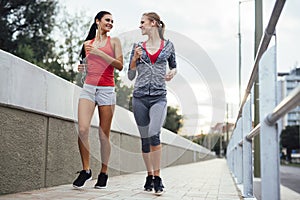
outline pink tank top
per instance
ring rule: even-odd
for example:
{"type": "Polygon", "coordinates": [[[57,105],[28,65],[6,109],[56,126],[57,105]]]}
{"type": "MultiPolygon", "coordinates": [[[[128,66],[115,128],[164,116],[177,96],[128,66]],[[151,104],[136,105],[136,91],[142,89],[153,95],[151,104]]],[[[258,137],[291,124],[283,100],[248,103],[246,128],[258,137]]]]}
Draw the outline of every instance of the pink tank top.
{"type": "MultiPolygon", "coordinates": [[[[114,86],[114,67],[112,66],[100,57],[97,55],[87,53],[86,59],[88,64],[86,80],[85,81],[86,84],[97,86],[114,86]]],[[[113,49],[110,42],[110,38],[108,35],[107,40],[105,46],[104,46],[100,48],[99,49],[108,55],[114,58],[115,57],[113,49]]],[[[90,43],[91,45],[94,41],[94,40],[93,38],[90,43]]]]}

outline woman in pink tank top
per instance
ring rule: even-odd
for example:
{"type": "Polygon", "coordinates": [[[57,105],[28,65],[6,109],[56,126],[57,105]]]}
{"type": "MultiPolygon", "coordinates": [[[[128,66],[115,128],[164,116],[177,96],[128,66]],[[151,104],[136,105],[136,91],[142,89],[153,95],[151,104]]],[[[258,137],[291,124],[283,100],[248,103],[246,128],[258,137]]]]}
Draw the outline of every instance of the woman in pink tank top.
{"type": "Polygon", "coordinates": [[[110,154],[111,150],[110,139],[110,129],[116,101],[116,97],[114,89],[114,69],[122,70],[123,66],[123,58],[121,44],[119,39],[109,37],[107,33],[112,29],[113,25],[112,15],[106,11],[101,11],[95,16],[94,21],[86,38],[80,54],[85,63],[78,66],[78,70],[81,72],[85,71],[87,73],[85,81],[80,95],[78,107],[78,124],[79,128],[78,142],[80,154],[82,162],[82,169],[79,173],[79,176],[74,180],[73,185],[76,188],[84,188],[85,182],[92,179],[92,172],[90,166],[90,152],[88,135],[91,121],[96,105],[98,110],[100,124],[99,125],[99,136],[101,145],[101,167],[99,171],[98,180],[94,188],[106,188],[107,181],[108,177],[107,173],[110,154]]]}

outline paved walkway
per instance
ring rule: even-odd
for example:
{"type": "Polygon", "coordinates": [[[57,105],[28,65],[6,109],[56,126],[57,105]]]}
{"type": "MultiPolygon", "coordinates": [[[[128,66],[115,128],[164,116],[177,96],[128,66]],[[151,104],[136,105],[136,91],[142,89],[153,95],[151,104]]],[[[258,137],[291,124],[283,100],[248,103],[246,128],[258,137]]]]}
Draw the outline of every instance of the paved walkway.
{"type": "MultiPolygon", "coordinates": [[[[172,200],[238,200],[243,199],[238,188],[242,189],[241,185],[236,186],[232,177],[227,167],[225,159],[216,159],[212,160],[165,168],[161,172],[166,191],[162,196],[157,196],[153,193],[143,191],[143,186],[145,178],[145,172],[141,172],[118,176],[110,177],[109,180],[107,189],[94,189],[93,187],[96,181],[97,180],[89,181],[84,189],[79,190],[72,187],[71,184],[31,191],[7,195],[0,196],[0,200],[50,200],[88,200],[96,200],[100,199],[107,200],[140,200],[149,199],[172,200]]],[[[281,185],[281,200],[300,200],[300,194],[281,185]]],[[[257,200],[260,200],[260,196],[258,193],[257,200]]],[[[255,179],[256,183],[260,179],[255,179]]],[[[254,199],[256,198],[249,198],[246,200],[254,199]]]]}
{"type": "Polygon", "coordinates": [[[98,199],[115,200],[142,200],[146,199],[175,200],[240,200],[240,195],[227,167],[225,159],[216,159],[195,163],[165,168],[163,168],[161,173],[166,191],[162,196],[157,196],[153,193],[143,191],[143,186],[146,174],[143,172],[111,177],[110,176],[107,189],[94,189],[93,187],[96,181],[97,180],[89,181],[84,189],[80,190],[73,189],[71,184],[37,190],[7,195],[0,196],[0,200],[20,200],[18,199],[27,200],[52,199],[75,200],[94,200],[98,199]]]}

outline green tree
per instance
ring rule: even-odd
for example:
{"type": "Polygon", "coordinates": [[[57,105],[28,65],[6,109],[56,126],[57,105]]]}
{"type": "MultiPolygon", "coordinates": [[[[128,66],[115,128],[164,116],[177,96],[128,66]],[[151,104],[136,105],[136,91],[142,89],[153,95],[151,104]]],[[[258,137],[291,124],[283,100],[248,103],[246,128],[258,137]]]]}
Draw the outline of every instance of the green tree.
{"type": "Polygon", "coordinates": [[[291,159],[291,151],[294,149],[298,149],[300,148],[299,139],[299,125],[297,126],[288,126],[283,130],[282,131],[280,136],[280,140],[281,146],[287,149],[287,156],[289,162],[291,159]]]}
{"type": "MultiPolygon", "coordinates": [[[[67,71],[66,75],[68,76],[64,78],[82,87],[81,77],[82,79],[82,74],[77,72],[77,65],[79,62],[79,55],[85,38],[89,30],[90,22],[86,20],[90,20],[93,17],[88,17],[82,11],[79,15],[78,13],[72,14],[68,13],[65,7],[60,7],[60,15],[63,18],[58,18],[54,33],[59,39],[56,43],[56,50],[61,66],[67,71]]],[[[58,74],[57,75],[62,76],[65,74],[58,74]]]]}
{"type": "Polygon", "coordinates": [[[167,108],[167,115],[164,126],[163,127],[175,133],[178,133],[179,129],[183,126],[183,116],[179,114],[178,113],[178,108],[169,106],[167,108]]]}
{"type": "Polygon", "coordinates": [[[52,59],[55,57],[53,52],[54,42],[51,38],[50,34],[55,24],[57,0],[51,0],[47,1],[37,0],[18,1],[14,0],[0,0],[0,11],[1,15],[0,22],[1,29],[0,36],[0,47],[4,50],[27,60],[35,64],[39,64],[47,62],[48,59],[52,59]]]}
{"type": "MultiPolygon", "coordinates": [[[[117,100],[117,105],[118,105],[128,110],[132,111],[132,100],[133,86],[129,86],[123,83],[120,77],[120,72],[115,70],[115,81],[117,100]]],[[[123,56],[123,68],[122,72],[126,74],[128,69],[128,65],[130,58],[130,52],[125,50],[125,49],[129,49],[131,46],[130,42],[126,40],[122,42],[123,56]]]]}
{"type": "Polygon", "coordinates": [[[55,43],[56,42],[51,35],[56,25],[56,19],[58,12],[58,5],[57,0],[51,0],[47,1],[39,0],[17,1],[9,0],[2,0],[0,3],[0,10],[1,14],[0,23],[2,31],[0,33],[0,45],[2,49],[24,59],[57,75],[67,80],[70,80],[70,76],[64,67],[58,54],[54,51],[55,43]]]}
{"type": "Polygon", "coordinates": [[[19,1],[5,0],[0,2],[1,17],[0,22],[3,31],[0,32],[0,45],[2,49],[16,55],[65,79],[73,81],[76,74],[73,70],[66,71],[65,64],[61,58],[62,55],[56,52],[54,47],[57,42],[53,39],[52,35],[53,31],[57,24],[56,23],[59,8],[58,5],[57,0],[48,0],[50,1],[37,0],[19,1]]]}
{"type": "Polygon", "coordinates": [[[131,110],[132,112],[131,101],[131,96],[133,89],[132,85],[131,87],[130,87],[122,83],[121,79],[120,78],[119,73],[115,71],[115,84],[117,99],[117,105],[118,105],[128,110],[131,110]]]}

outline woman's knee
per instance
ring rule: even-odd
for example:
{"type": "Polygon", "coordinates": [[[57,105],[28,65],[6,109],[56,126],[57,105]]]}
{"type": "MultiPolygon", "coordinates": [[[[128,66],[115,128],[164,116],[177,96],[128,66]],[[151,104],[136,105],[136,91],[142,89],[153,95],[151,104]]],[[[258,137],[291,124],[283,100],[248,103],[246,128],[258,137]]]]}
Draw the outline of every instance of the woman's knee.
{"type": "Polygon", "coordinates": [[[109,140],[110,134],[110,129],[104,129],[100,127],[99,130],[99,136],[100,140],[109,140]]]}
{"type": "Polygon", "coordinates": [[[110,139],[109,136],[102,134],[99,135],[99,139],[101,143],[101,144],[106,143],[110,143],[110,139]]]}
{"type": "Polygon", "coordinates": [[[89,133],[89,127],[81,126],[79,126],[79,137],[82,138],[87,138],[89,133]]]}

